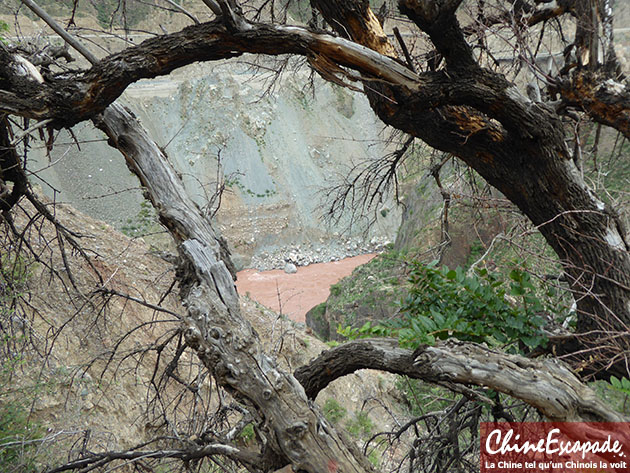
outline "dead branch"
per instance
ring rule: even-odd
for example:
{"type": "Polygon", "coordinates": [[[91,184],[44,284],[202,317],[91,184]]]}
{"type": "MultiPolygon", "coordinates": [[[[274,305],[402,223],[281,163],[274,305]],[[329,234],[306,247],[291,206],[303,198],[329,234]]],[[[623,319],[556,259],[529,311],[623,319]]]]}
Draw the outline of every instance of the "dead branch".
{"type": "Polygon", "coordinates": [[[580,421],[623,422],[625,417],[609,408],[562,363],[552,360],[533,360],[517,355],[510,355],[475,344],[451,340],[433,347],[424,346],[414,351],[398,347],[397,341],[389,339],[365,339],[348,343],[324,352],[312,362],[296,371],[295,376],[304,386],[308,397],[313,398],[333,380],[364,368],[383,370],[434,383],[448,382],[457,384],[481,386],[501,392],[522,400],[536,408],[550,420],[561,421],[580,421]]]}

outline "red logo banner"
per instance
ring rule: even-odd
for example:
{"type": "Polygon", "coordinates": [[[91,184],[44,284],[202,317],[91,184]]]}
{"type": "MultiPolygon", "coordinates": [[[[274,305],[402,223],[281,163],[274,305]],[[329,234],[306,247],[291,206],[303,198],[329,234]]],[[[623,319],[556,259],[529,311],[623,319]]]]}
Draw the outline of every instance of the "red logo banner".
{"type": "Polygon", "coordinates": [[[552,472],[557,473],[572,472],[630,472],[630,423],[574,423],[554,422],[520,423],[494,422],[496,423],[481,423],[481,473],[531,473],[552,472]]]}

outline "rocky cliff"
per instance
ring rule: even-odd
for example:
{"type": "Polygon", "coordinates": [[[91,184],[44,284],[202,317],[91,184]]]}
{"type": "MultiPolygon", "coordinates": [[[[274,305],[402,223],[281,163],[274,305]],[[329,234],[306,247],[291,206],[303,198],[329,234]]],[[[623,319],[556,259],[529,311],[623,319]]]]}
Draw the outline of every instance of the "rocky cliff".
{"type": "MultiPolygon", "coordinates": [[[[386,153],[385,134],[363,96],[315,78],[314,88],[308,87],[309,77],[306,71],[293,72],[280,78],[259,76],[247,62],[193,65],[164,78],[143,81],[130,87],[121,100],[132,109],[159,144],[164,148],[180,173],[190,194],[211,215],[219,201],[215,196],[217,189],[224,186],[216,221],[229,242],[238,267],[253,265],[263,268],[282,267],[285,259],[294,259],[297,264],[329,260],[372,250],[394,238],[401,216],[391,201],[380,204],[395,211],[379,213],[376,224],[367,229],[364,223],[343,218],[339,223],[328,225],[322,218],[331,187],[340,182],[355,164],[379,158],[386,153]]],[[[122,159],[90,125],[80,125],[73,130],[75,137],[62,131],[50,156],[46,157],[42,145],[34,168],[45,168],[39,175],[46,193],[95,217],[103,219],[132,236],[160,231],[146,205],[136,180],[127,170],[122,159]]]]}

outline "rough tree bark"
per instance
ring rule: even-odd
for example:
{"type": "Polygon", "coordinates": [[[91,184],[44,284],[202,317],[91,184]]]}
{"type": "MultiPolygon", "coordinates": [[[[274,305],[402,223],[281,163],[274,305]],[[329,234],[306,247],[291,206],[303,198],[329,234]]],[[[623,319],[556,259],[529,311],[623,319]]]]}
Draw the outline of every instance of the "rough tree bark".
{"type": "Polygon", "coordinates": [[[398,347],[397,340],[381,339],[366,339],[347,343],[324,352],[309,364],[296,370],[295,376],[304,387],[308,397],[314,399],[320,391],[337,378],[350,374],[360,369],[376,369],[435,383],[484,386],[522,400],[536,408],[550,420],[566,422],[627,422],[627,418],[613,411],[604,403],[598,399],[594,391],[587,387],[564,365],[553,360],[533,360],[517,355],[510,355],[475,344],[452,340],[433,346],[423,346],[414,351],[398,347]]]}
{"type": "Polygon", "coordinates": [[[302,387],[292,375],[278,368],[274,360],[263,352],[258,335],[240,313],[239,298],[230,273],[222,259],[220,245],[211,226],[195,203],[188,197],[181,181],[161,150],[149,137],[135,118],[121,106],[114,104],[93,121],[110,139],[110,143],[125,156],[128,166],[139,178],[158,213],[160,221],[168,228],[178,246],[180,260],[177,273],[180,287],[180,296],[187,310],[185,339],[218,382],[238,399],[252,406],[262,440],[261,452],[249,455],[250,461],[235,457],[252,471],[269,471],[291,463],[296,471],[319,472],[365,472],[374,471],[365,457],[344,443],[330,424],[308,400],[302,387]]]}
{"type": "MultiPolygon", "coordinates": [[[[625,230],[615,210],[594,195],[584,182],[565,143],[565,136],[560,107],[528,99],[502,75],[480,67],[454,15],[462,0],[399,0],[399,9],[430,37],[438,52],[446,61],[445,69],[431,74],[438,92],[428,100],[427,81],[416,89],[385,84],[378,87],[369,82],[366,92],[375,111],[384,122],[421,139],[433,147],[450,153],[462,159],[515,204],[537,227],[558,256],[571,282],[578,308],[578,332],[598,341],[590,344],[595,358],[591,366],[610,367],[611,353],[621,353],[628,349],[628,328],[630,324],[630,252],[625,230]]],[[[628,88],[614,81],[605,83],[603,68],[588,72],[577,66],[572,74],[557,79],[553,89],[563,97],[562,105],[578,105],[595,120],[613,126],[629,138],[630,94],[628,88]]],[[[368,44],[366,28],[373,28],[372,37],[382,37],[379,26],[367,21],[342,21],[359,10],[353,5],[367,3],[360,0],[341,2],[318,0],[315,4],[336,4],[335,17],[329,16],[330,9],[319,8],[327,21],[340,34],[349,35],[354,41],[368,44]]],[[[581,2],[540,3],[537,13],[550,16],[573,11],[571,7],[581,2]]]]}

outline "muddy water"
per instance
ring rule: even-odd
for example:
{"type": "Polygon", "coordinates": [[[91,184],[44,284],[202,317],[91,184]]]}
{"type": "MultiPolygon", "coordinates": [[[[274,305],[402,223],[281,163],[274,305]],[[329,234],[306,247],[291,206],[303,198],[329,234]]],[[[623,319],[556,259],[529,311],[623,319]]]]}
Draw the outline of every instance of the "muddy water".
{"type": "Polygon", "coordinates": [[[276,270],[260,272],[251,268],[238,272],[236,285],[240,294],[248,294],[251,298],[275,311],[286,315],[296,322],[304,322],[306,313],[314,306],[328,299],[330,286],[336,283],[342,278],[351,274],[354,268],[371,260],[376,255],[370,254],[353,257],[334,262],[313,264],[305,267],[299,267],[297,273],[287,274],[282,270],[276,270]]]}

